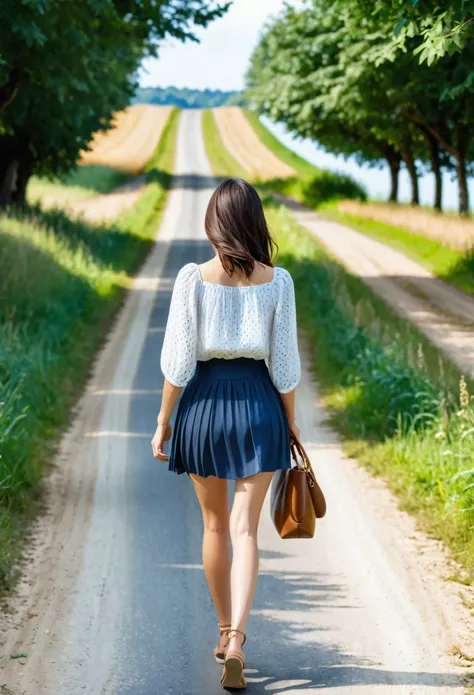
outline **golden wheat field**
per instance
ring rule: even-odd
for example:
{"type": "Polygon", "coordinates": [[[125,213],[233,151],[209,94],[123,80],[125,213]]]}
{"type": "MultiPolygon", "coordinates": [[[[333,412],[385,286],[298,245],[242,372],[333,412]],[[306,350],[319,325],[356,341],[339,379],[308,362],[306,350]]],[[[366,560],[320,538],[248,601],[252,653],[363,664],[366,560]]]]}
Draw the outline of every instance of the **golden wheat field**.
{"type": "Polygon", "coordinates": [[[440,242],[449,247],[460,250],[464,250],[474,245],[474,222],[470,220],[465,220],[453,214],[443,214],[423,208],[418,209],[407,206],[378,203],[368,204],[351,201],[343,201],[337,206],[341,212],[363,218],[370,219],[405,229],[415,234],[419,234],[440,242]]]}
{"type": "Polygon", "coordinates": [[[215,121],[222,139],[229,152],[249,173],[251,177],[263,180],[277,177],[284,178],[295,175],[295,171],[276,157],[260,140],[239,107],[220,107],[213,110],[215,121]]]}
{"type": "Polygon", "coordinates": [[[167,107],[144,105],[136,105],[129,107],[123,111],[116,114],[113,127],[105,132],[101,131],[96,134],[91,142],[91,150],[82,153],[80,164],[87,165],[102,165],[121,170],[131,174],[137,174],[142,171],[155,150],[163,129],[170,115],[171,107],[167,107]]]}

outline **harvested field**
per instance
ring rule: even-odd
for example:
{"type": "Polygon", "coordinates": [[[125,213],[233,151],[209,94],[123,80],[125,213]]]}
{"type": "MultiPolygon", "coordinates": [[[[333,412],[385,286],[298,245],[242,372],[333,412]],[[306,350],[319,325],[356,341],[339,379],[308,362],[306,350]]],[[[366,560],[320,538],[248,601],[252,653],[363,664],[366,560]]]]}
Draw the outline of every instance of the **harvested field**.
{"type": "Polygon", "coordinates": [[[338,206],[339,211],[344,213],[362,218],[375,220],[387,224],[405,229],[415,234],[419,234],[440,242],[449,247],[462,251],[474,245],[474,222],[470,220],[465,220],[455,215],[439,213],[422,208],[418,209],[407,206],[374,203],[368,204],[348,200],[341,202],[338,206]]]}
{"type": "Polygon", "coordinates": [[[246,169],[252,178],[263,180],[274,178],[287,178],[295,175],[295,170],[276,157],[261,141],[239,107],[220,107],[212,110],[221,137],[230,154],[246,169]]]}
{"type": "Polygon", "coordinates": [[[144,168],[154,151],[160,138],[163,128],[167,121],[172,107],[166,107],[142,105],[138,105],[129,107],[115,116],[115,126],[108,131],[97,133],[91,143],[92,150],[82,153],[80,164],[91,165],[101,165],[121,170],[133,175],[140,173],[144,168]]]}

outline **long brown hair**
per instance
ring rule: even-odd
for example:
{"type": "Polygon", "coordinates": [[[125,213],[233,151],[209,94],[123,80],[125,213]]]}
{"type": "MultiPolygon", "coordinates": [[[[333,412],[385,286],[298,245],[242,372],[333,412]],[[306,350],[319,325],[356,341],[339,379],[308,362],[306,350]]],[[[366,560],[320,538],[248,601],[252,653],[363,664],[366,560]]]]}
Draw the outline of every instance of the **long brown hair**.
{"type": "Polygon", "coordinates": [[[211,196],[205,216],[205,230],[209,240],[215,249],[226,272],[231,276],[236,267],[242,270],[248,279],[252,273],[256,262],[272,267],[272,258],[276,249],[276,245],[268,228],[260,198],[256,190],[247,182],[241,179],[228,178],[222,181],[211,196]]]}

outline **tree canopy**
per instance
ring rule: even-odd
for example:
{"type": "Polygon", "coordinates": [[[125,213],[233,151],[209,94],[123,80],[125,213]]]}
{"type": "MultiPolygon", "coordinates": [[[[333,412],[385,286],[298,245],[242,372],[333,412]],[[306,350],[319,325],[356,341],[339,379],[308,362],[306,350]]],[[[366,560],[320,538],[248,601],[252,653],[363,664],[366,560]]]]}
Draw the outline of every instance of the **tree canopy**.
{"type": "Polygon", "coordinates": [[[70,166],[90,140],[93,132],[100,128],[107,128],[114,112],[128,105],[137,85],[135,75],[143,57],[157,54],[161,40],[169,36],[184,40],[196,40],[195,27],[206,25],[226,11],[230,3],[210,0],[88,0],[78,3],[73,0],[21,0],[4,0],[0,7],[0,23],[2,30],[0,49],[0,171],[0,203],[23,200],[25,183],[33,170],[54,174],[70,166]]]}
{"type": "Polygon", "coordinates": [[[394,50],[406,50],[411,38],[420,38],[414,50],[422,62],[426,61],[430,65],[439,58],[463,50],[474,37],[474,0],[449,0],[443,3],[426,0],[346,0],[346,4],[350,6],[356,19],[372,16],[382,29],[391,39],[380,53],[382,60],[392,54],[394,50]]]}
{"type": "Polygon", "coordinates": [[[266,26],[252,57],[247,77],[251,104],[274,120],[281,122],[295,135],[311,138],[333,153],[356,157],[376,166],[386,159],[392,176],[391,200],[396,200],[398,191],[398,172],[403,161],[412,180],[412,203],[418,203],[418,173],[429,165],[435,174],[436,184],[435,207],[441,207],[442,168],[456,168],[460,191],[460,212],[468,210],[467,177],[473,150],[471,133],[474,120],[474,99],[471,68],[473,57],[471,47],[446,55],[430,66],[416,55],[423,39],[412,37],[405,50],[397,52],[389,60],[381,61],[380,57],[392,41],[392,32],[384,27],[373,13],[360,18],[345,0],[314,0],[300,9],[288,7],[266,26]]]}

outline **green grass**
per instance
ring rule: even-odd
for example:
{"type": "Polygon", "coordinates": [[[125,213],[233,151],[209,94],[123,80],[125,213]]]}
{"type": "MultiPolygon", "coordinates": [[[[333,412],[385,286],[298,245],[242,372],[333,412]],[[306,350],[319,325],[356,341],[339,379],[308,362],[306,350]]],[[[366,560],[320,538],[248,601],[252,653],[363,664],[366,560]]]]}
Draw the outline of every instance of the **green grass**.
{"type": "Polygon", "coordinates": [[[278,262],[289,270],[294,278],[300,325],[309,337],[313,365],[323,390],[325,402],[332,412],[332,421],[344,438],[347,451],[373,474],[383,477],[400,500],[401,508],[415,515],[421,527],[448,545],[465,568],[471,580],[474,576],[474,537],[472,530],[474,519],[474,410],[467,394],[461,406],[459,399],[458,372],[432,347],[422,342],[416,330],[407,323],[404,331],[399,331],[402,320],[390,314],[361,282],[328,256],[324,249],[297,224],[287,211],[270,207],[266,211],[279,245],[278,262]]]}
{"type": "Polygon", "coordinates": [[[222,140],[211,109],[203,110],[202,122],[203,136],[206,153],[210,162],[214,174],[218,177],[225,177],[230,176],[242,178],[246,179],[247,173],[226,149],[222,140]]]}
{"type": "Polygon", "coordinates": [[[293,168],[300,174],[304,176],[309,176],[317,174],[320,170],[282,144],[265,126],[259,119],[258,114],[248,109],[242,109],[243,113],[263,144],[274,153],[276,157],[289,166],[293,168]]]}
{"type": "Polygon", "coordinates": [[[97,165],[86,165],[78,167],[62,177],[54,179],[49,179],[42,177],[32,177],[27,187],[27,199],[30,204],[38,203],[46,196],[53,196],[58,200],[78,201],[109,192],[118,186],[132,179],[132,177],[124,172],[109,167],[97,165]]]}
{"type": "MultiPolygon", "coordinates": [[[[346,450],[372,473],[385,479],[400,501],[400,506],[415,516],[421,527],[448,545],[467,572],[465,580],[472,579],[474,572],[474,537],[472,533],[474,514],[474,412],[468,396],[460,403],[460,373],[428,339],[406,320],[398,316],[357,277],[350,274],[338,263],[298,224],[287,210],[278,207],[268,194],[264,199],[266,216],[280,246],[277,261],[291,272],[295,283],[299,324],[308,336],[313,366],[334,426],[342,436],[346,450]]],[[[206,140],[206,148],[212,167],[219,166],[220,175],[234,174],[231,165],[225,170],[226,155],[218,150],[224,146],[214,138],[206,140]]],[[[473,393],[473,385],[469,382],[466,387],[473,393]]],[[[259,187],[264,197],[267,189],[259,187]]]]}
{"type": "Polygon", "coordinates": [[[112,321],[138,268],[150,250],[166,200],[173,167],[178,114],[176,108],[172,113],[147,172],[149,184],[144,194],[133,208],[116,224],[94,225],[70,218],[60,210],[43,211],[37,206],[0,215],[0,586],[7,590],[13,583],[12,567],[20,555],[30,519],[42,507],[41,480],[48,469],[61,436],[69,424],[71,408],[81,393],[95,355],[106,336],[112,321]]]}
{"type": "Polygon", "coordinates": [[[455,286],[459,289],[474,296],[474,249],[466,251],[461,251],[447,247],[440,242],[410,232],[404,229],[373,220],[361,218],[338,211],[336,204],[331,203],[321,207],[322,214],[396,249],[421,264],[436,276],[455,286]]]}

